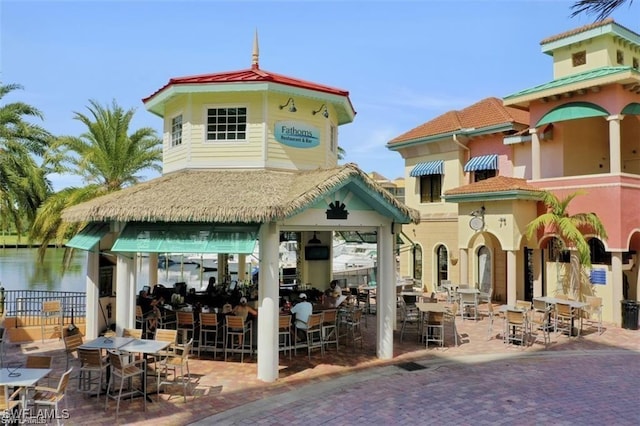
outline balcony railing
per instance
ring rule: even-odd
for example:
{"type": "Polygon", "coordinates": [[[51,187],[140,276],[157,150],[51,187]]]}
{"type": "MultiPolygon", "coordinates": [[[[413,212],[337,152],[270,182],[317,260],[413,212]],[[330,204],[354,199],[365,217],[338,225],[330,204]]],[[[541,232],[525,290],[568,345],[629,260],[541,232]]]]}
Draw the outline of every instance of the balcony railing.
{"type": "Polygon", "coordinates": [[[4,290],[0,292],[0,313],[7,318],[12,317],[16,319],[14,323],[16,327],[36,326],[40,325],[43,302],[54,300],[60,300],[62,309],[63,324],[74,324],[85,323],[86,311],[86,293],[80,292],[49,291],[43,290],[4,290]]]}

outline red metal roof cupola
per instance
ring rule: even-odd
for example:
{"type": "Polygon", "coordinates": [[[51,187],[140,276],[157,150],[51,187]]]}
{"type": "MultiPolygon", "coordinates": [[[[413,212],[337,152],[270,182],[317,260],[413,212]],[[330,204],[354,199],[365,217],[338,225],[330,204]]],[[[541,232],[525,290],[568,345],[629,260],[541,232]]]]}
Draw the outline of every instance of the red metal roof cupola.
{"type": "Polygon", "coordinates": [[[165,104],[172,98],[181,94],[194,93],[237,92],[241,91],[252,92],[273,92],[292,96],[308,98],[332,106],[336,112],[338,125],[352,122],[356,113],[350,100],[348,91],[263,70],[259,66],[259,54],[258,35],[256,30],[253,45],[251,67],[247,69],[207,74],[171,78],[168,83],[147,97],[142,99],[146,109],[159,116],[164,117],[165,104]]]}

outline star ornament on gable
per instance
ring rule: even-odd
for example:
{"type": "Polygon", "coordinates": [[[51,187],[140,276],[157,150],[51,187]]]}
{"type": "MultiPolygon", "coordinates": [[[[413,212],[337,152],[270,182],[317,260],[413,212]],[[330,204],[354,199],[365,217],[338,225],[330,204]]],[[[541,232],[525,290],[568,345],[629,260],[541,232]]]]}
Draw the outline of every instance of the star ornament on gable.
{"type": "Polygon", "coordinates": [[[336,219],[341,220],[339,219],[346,220],[349,213],[346,209],[346,205],[338,200],[336,200],[329,204],[329,208],[326,211],[326,215],[327,219],[336,219]]]}

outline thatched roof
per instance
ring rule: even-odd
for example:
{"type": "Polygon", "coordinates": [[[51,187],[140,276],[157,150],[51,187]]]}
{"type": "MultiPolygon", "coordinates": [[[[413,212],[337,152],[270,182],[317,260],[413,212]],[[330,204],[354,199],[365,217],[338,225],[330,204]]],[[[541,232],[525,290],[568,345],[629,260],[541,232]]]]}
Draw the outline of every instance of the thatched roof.
{"type": "Polygon", "coordinates": [[[381,196],[404,216],[415,223],[419,222],[419,212],[402,204],[353,163],[334,168],[303,171],[249,170],[186,170],[172,173],[92,200],[66,209],[63,213],[63,220],[70,222],[114,221],[175,222],[261,223],[285,218],[296,213],[350,181],[357,180],[381,196]]]}

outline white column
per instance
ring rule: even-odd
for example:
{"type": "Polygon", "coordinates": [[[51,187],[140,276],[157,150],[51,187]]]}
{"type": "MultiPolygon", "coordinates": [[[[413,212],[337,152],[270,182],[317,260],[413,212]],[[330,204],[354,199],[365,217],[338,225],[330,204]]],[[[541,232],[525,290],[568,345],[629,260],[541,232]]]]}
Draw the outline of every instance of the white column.
{"type": "Polygon", "coordinates": [[[469,278],[469,258],[468,254],[469,250],[468,248],[463,248],[459,250],[459,280],[458,284],[464,284],[469,283],[468,276],[469,278]]]}
{"type": "Polygon", "coordinates": [[[133,328],[135,324],[135,286],[132,286],[130,281],[131,271],[135,271],[133,267],[133,259],[126,257],[131,255],[127,253],[117,255],[116,270],[116,331],[117,335],[121,335],[124,328],[133,328]]]}
{"type": "Polygon", "coordinates": [[[541,157],[540,142],[539,137],[537,133],[537,129],[533,128],[529,130],[532,137],[531,145],[532,169],[532,180],[539,180],[541,177],[541,157]]]}
{"type": "Polygon", "coordinates": [[[507,259],[507,305],[515,305],[517,297],[517,290],[516,257],[516,253],[512,250],[508,250],[506,255],[507,259]]]}
{"type": "Polygon", "coordinates": [[[609,123],[609,138],[610,160],[610,173],[615,174],[621,173],[621,142],[620,121],[625,117],[622,115],[613,115],[606,118],[609,123]]]}
{"type": "Polygon", "coordinates": [[[258,339],[257,378],[266,382],[274,382],[278,377],[279,346],[278,341],[279,289],[279,231],[276,223],[267,223],[260,226],[259,242],[260,262],[259,285],[258,330],[258,339]]]}
{"type": "Polygon", "coordinates": [[[98,244],[92,250],[88,251],[87,260],[86,293],[86,324],[85,339],[95,339],[99,333],[99,318],[100,313],[99,300],[99,253],[98,244]]]}
{"type": "Polygon", "coordinates": [[[392,225],[384,225],[377,228],[378,236],[377,251],[378,249],[377,270],[378,268],[376,309],[377,313],[376,317],[377,323],[377,357],[381,359],[389,359],[393,358],[393,333],[395,317],[396,291],[395,262],[394,248],[395,234],[392,234],[392,225]]]}
{"type": "Polygon", "coordinates": [[[612,308],[612,320],[616,325],[620,326],[622,325],[621,310],[621,300],[623,300],[623,293],[622,289],[623,283],[622,260],[622,252],[611,252],[612,281],[611,286],[612,290],[612,296],[611,300],[613,305],[612,308]]]}

